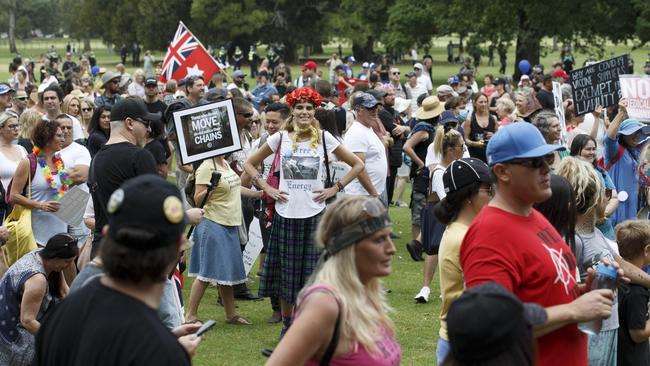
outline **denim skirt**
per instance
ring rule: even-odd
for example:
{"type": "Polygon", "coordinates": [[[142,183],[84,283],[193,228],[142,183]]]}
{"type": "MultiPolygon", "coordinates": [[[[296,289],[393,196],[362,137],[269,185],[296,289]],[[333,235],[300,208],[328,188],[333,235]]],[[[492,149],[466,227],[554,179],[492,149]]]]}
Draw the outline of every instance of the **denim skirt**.
{"type": "Polygon", "coordinates": [[[243,283],[247,280],[240,247],[240,242],[238,230],[238,226],[225,226],[205,218],[196,226],[192,237],[194,244],[191,250],[191,255],[189,261],[189,277],[195,277],[204,282],[208,282],[212,284],[229,285],[234,285],[243,283]]]}

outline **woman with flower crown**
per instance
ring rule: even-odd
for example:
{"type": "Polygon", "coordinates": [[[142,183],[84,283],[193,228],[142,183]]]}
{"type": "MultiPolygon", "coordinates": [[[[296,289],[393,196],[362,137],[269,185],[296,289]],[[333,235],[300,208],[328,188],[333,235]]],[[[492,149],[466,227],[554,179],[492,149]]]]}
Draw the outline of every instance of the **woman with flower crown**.
{"type": "Polygon", "coordinates": [[[35,239],[39,246],[44,246],[51,237],[58,233],[67,232],[67,224],[52,214],[60,209],[60,200],[70,187],[71,183],[63,162],[58,152],[62,147],[65,140],[56,120],[50,121],[41,120],[35,127],[32,134],[32,140],[34,144],[32,154],[21,161],[17,167],[10,192],[11,203],[31,209],[32,223],[32,228],[35,239]],[[31,170],[35,173],[30,177],[31,170]]]}
{"type": "Polygon", "coordinates": [[[314,116],[316,108],[320,106],[322,98],[318,92],[309,88],[298,88],[286,96],[286,101],[292,108],[292,115],[285,123],[281,131],[269,137],[266,143],[246,161],[244,168],[247,174],[251,176],[253,184],[264,191],[265,195],[275,201],[269,244],[261,276],[259,296],[267,297],[276,296],[280,298],[283,323],[282,336],[291,324],[297,295],[315,268],[320,252],[314,244],[313,237],[325,207],[325,201],[343,190],[343,187],[356,178],[363,169],[363,162],[346,148],[327,131],[323,132],[314,116]],[[335,184],[328,188],[324,187],[326,171],[324,163],[326,155],[333,156],[351,166],[351,170],[335,184]],[[279,159],[276,169],[272,174],[279,179],[279,187],[275,188],[268,184],[257,170],[265,158],[273,154],[279,159]]]}

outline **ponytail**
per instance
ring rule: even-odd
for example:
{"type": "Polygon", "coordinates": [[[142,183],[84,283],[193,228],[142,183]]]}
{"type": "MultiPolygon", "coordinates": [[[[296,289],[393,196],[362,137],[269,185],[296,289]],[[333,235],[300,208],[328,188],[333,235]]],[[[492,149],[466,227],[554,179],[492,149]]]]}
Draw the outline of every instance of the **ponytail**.
{"type": "Polygon", "coordinates": [[[439,125],[436,130],[434,139],[433,144],[433,150],[436,155],[443,157],[448,148],[455,146],[462,138],[461,134],[457,130],[453,129],[447,129],[443,126],[439,125]]]}

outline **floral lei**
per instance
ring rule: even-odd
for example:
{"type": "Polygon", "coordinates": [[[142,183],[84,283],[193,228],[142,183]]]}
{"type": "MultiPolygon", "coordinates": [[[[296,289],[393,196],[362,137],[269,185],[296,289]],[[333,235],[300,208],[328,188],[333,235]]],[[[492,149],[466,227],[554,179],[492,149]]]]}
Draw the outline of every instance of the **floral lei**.
{"type": "Polygon", "coordinates": [[[42,169],[44,177],[49,186],[50,191],[53,193],[55,201],[62,198],[68,190],[71,183],[72,183],[67,172],[65,171],[62,159],[58,154],[55,154],[52,159],[56,169],[56,173],[59,177],[61,184],[59,187],[54,180],[53,174],[50,168],[47,164],[45,156],[41,149],[35,146],[32,151],[36,155],[38,163],[42,169]]]}

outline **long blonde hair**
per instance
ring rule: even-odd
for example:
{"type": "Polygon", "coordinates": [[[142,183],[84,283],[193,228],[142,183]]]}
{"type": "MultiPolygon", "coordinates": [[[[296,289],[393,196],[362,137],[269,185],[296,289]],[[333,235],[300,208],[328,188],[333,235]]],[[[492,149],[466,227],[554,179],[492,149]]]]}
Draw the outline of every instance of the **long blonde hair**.
{"type": "Polygon", "coordinates": [[[434,152],[442,158],[449,148],[456,146],[461,139],[462,139],[462,135],[455,129],[451,129],[446,132],[444,126],[438,126],[435,135],[433,143],[433,148],[434,152]]]}
{"type": "Polygon", "coordinates": [[[72,101],[77,100],[77,101],[79,105],[78,115],[81,115],[81,100],[77,97],[73,95],[69,94],[70,95],[65,96],[63,100],[61,111],[64,113],[69,114],[69,108],[72,101]]]}
{"type": "Polygon", "coordinates": [[[599,206],[603,198],[604,192],[604,187],[597,172],[591,164],[578,158],[572,157],[566,157],[561,162],[557,169],[556,174],[565,178],[569,182],[575,193],[576,197],[576,209],[579,215],[584,215],[588,213],[599,206]]]}
{"type": "MultiPolygon", "coordinates": [[[[356,265],[355,252],[355,245],[350,245],[333,255],[323,263],[311,277],[305,289],[311,284],[317,283],[329,285],[333,288],[340,306],[341,321],[340,330],[342,338],[354,341],[354,352],[360,344],[365,347],[370,353],[378,351],[376,344],[382,328],[386,329],[390,334],[394,334],[394,324],[387,314],[391,310],[386,301],[381,286],[381,281],[377,278],[373,278],[365,285],[361,282],[356,265]]],[[[316,233],[316,239],[320,247],[339,229],[368,217],[363,211],[362,204],[368,199],[361,196],[349,196],[340,198],[328,208],[321,220],[316,233]]]]}
{"type": "Polygon", "coordinates": [[[42,120],[42,115],[38,112],[31,109],[27,109],[20,115],[19,122],[21,126],[21,132],[20,137],[26,139],[31,139],[32,133],[37,123],[42,120]]]}
{"type": "MultiPolygon", "coordinates": [[[[312,117],[310,124],[310,127],[306,128],[310,131],[311,136],[310,139],[310,147],[316,151],[318,144],[322,142],[320,124],[316,118],[312,117]]],[[[297,139],[299,131],[294,122],[293,116],[290,116],[284,123],[281,128],[281,130],[285,130],[289,133],[296,132],[290,139],[292,142],[292,150],[296,151],[297,145],[297,139]]]]}

